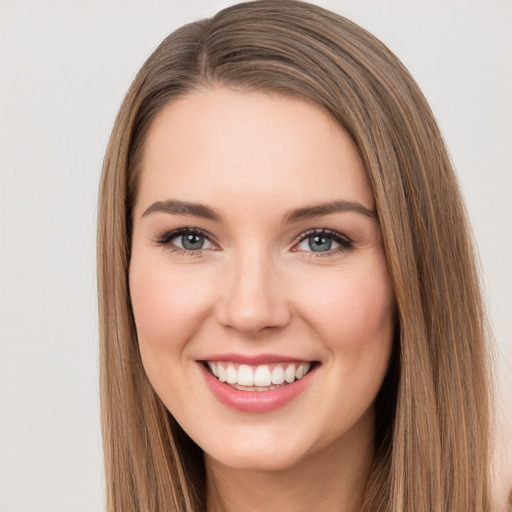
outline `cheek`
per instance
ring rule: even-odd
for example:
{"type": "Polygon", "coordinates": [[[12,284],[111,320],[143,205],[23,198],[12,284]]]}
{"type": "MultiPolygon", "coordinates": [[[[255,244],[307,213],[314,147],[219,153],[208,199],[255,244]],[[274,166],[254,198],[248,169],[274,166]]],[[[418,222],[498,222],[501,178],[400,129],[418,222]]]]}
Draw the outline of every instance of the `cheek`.
{"type": "Polygon", "coordinates": [[[203,284],[209,282],[208,278],[198,278],[196,269],[196,275],[192,276],[189,271],[180,271],[155,262],[148,262],[134,254],[130,266],[130,294],[141,351],[145,350],[148,346],[153,350],[165,351],[170,349],[174,350],[185,345],[208,312],[211,301],[210,296],[211,290],[203,284]]]}
{"type": "Polygon", "coordinates": [[[190,360],[190,342],[208,315],[211,302],[211,290],[201,285],[201,281],[209,282],[206,275],[197,280],[199,268],[178,269],[172,268],[160,256],[160,261],[144,252],[135,250],[132,255],[129,274],[130,294],[142,361],[147,376],[157,394],[165,404],[168,410],[179,415],[188,409],[189,402],[199,403],[201,398],[175,391],[182,388],[181,384],[191,369],[190,360]]]}
{"type": "Polygon", "coordinates": [[[323,279],[316,280],[314,287],[309,286],[310,293],[305,296],[303,302],[308,308],[302,308],[304,315],[330,348],[344,350],[361,349],[368,345],[389,339],[393,331],[394,302],[387,272],[366,272],[362,268],[360,271],[340,272],[338,276],[331,275],[323,279]]]}
{"type": "Polygon", "coordinates": [[[359,413],[373,401],[386,373],[392,346],[394,326],[394,300],[389,277],[384,263],[377,265],[374,260],[371,265],[355,266],[340,268],[335,272],[326,272],[324,276],[318,274],[314,280],[315,286],[309,286],[310,293],[302,295],[302,315],[307,321],[311,330],[330,355],[328,365],[333,371],[330,375],[329,385],[345,391],[336,398],[333,408],[339,406],[337,400],[341,400],[347,407],[359,413]]]}

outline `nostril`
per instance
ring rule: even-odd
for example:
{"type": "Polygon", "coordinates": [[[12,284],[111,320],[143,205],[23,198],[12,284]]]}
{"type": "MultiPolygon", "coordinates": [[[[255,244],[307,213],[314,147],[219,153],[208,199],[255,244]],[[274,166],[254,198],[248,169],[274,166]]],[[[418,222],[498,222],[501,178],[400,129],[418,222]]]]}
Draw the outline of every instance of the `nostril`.
{"type": "Polygon", "coordinates": [[[217,317],[222,325],[242,333],[252,335],[266,333],[285,326],[290,322],[291,314],[289,309],[286,303],[278,304],[277,301],[272,301],[259,297],[253,300],[244,299],[239,297],[234,297],[223,304],[219,304],[217,317]]]}
{"type": "Polygon", "coordinates": [[[290,307],[280,278],[271,264],[267,253],[255,252],[253,246],[259,244],[250,244],[249,248],[243,248],[229,264],[229,269],[216,305],[217,318],[222,325],[248,335],[260,334],[287,325],[291,317],[290,307]]]}

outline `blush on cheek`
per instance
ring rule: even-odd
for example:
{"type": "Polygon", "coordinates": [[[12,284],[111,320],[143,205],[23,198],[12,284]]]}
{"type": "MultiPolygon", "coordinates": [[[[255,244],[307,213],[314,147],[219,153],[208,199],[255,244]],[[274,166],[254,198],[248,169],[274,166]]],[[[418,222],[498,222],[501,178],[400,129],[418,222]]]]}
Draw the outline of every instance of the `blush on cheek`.
{"type": "Polygon", "coordinates": [[[307,314],[316,331],[323,334],[326,339],[330,339],[337,349],[348,352],[373,343],[379,344],[390,339],[393,327],[392,322],[393,300],[389,282],[375,282],[375,278],[371,279],[361,279],[357,277],[337,280],[332,280],[328,286],[315,286],[314,293],[310,293],[307,302],[309,310],[307,314]]]}
{"type": "Polygon", "coordinates": [[[202,319],[208,315],[210,300],[210,291],[202,282],[208,282],[198,276],[187,276],[187,273],[176,270],[172,273],[155,269],[148,271],[146,266],[138,264],[130,270],[130,287],[132,304],[139,341],[149,343],[155,346],[160,345],[164,349],[171,344],[175,347],[186,343],[193,335],[198,326],[202,325],[202,319]]]}

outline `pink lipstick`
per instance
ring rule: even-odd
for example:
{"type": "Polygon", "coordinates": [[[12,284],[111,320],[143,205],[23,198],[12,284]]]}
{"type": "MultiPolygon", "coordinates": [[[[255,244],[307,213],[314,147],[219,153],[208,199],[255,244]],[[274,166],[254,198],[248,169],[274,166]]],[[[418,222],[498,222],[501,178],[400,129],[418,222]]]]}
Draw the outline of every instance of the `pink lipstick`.
{"type": "Polygon", "coordinates": [[[202,373],[209,388],[218,400],[229,407],[242,412],[265,413],[276,409],[295,399],[309,384],[318,363],[299,359],[290,359],[285,356],[270,355],[246,356],[231,354],[221,354],[198,362],[202,373]]]}

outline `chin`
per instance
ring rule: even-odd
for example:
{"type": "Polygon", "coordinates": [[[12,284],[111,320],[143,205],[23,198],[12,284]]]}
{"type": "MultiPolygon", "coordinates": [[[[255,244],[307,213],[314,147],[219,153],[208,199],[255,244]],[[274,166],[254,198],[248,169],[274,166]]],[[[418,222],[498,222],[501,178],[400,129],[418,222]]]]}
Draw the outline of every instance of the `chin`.
{"type": "Polygon", "coordinates": [[[233,469],[243,471],[266,472],[276,472],[289,470],[298,465],[302,458],[300,455],[283,450],[269,450],[251,451],[246,448],[239,450],[233,450],[228,453],[224,452],[217,457],[212,455],[207,455],[211,461],[233,469]]]}
{"type": "Polygon", "coordinates": [[[287,431],[284,436],[282,430],[276,432],[271,429],[266,429],[259,427],[260,432],[249,431],[239,432],[239,434],[222,436],[226,441],[221,444],[216,442],[209,446],[204,446],[205,455],[212,461],[233,469],[251,471],[263,471],[268,472],[289,470],[303,461],[316,451],[314,439],[308,439],[308,434],[300,436],[299,432],[295,431],[296,436],[290,436],[287,431]]]}

